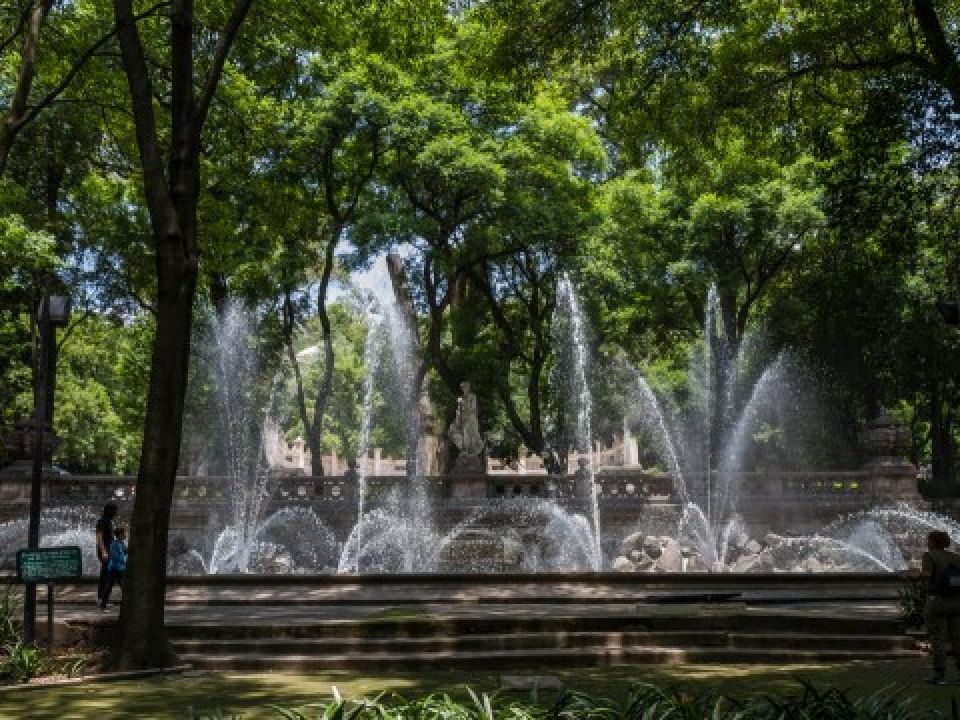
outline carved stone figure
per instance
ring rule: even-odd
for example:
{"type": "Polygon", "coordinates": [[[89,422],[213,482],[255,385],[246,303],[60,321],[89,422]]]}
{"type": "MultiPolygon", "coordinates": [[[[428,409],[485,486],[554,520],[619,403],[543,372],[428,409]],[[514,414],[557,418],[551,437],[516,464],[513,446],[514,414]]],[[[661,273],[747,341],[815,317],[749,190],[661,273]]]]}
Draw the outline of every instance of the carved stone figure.
{"type": "Polygon", "coordinates": [[[462,382],[461,387],[461,396],[458,400],[456,416],[447,433],[448,439],[455,445],[459,452],[457,466],[469,464],[471,467],[479,465],[485,446],[484,441],[479,429],[478,407],[476,394],[472,393],[469,382],[462,382]]]}

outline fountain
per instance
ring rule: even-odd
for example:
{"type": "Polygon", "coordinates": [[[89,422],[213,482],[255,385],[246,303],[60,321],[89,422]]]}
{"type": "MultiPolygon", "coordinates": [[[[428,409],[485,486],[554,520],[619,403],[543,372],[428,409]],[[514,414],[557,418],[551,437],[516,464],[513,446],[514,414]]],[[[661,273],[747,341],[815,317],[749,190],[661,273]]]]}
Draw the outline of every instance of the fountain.
{"type": "MultiPolygon", "coordinates": [[[[43,508],[40,520],[40,547],[77,546],[81,548],[83,574],[95,574],[99,572],[100,563],[97,557],[94,530],[98,516],[91,510],[83,508],[61,507],[43,508]]],[[[27,546],[28,520],[24,518],[0,523],[0,567],[12,569],[16,567],[16,551],[27,546]]]]}
{"type": "MultiPolygon", "coordinates": [[[[870,426],[877,459],[860,472],[802,473],[788,492],[784,473],[775,472],[745,493],[744,477],[752,471],[753,436],[759,427],[783,427],[783,413],[799,402],[793,359],[783,352],[764,365],[751,340],[731,343],[721,320],[715,287],[706,296],[703,343],[691,356],[685,405],[673,401],[638,372],[630,394],[647,437],[655,446],[666,473],[643,471],[636,458],[617,468],[595,453],[592,416],[598,372],[591,373],[586,323],[573,283],[565,276],[558,283],[553,333],[557,348],[557,389],[575,429],[572,449],[581,469],[571,476],[487,474],[486,443],[480,431],[477,399],[467,383],[461,389],[458,416],[445,435],[460,451],[459,464],[446,477],[428,477],[419,461],[421,405],[414,329],[387,292],[368,304],[360,419],[356,454],[346,475],[320,478],[272,474],[264,438],[270,435],[286,453],[278,408],[285,407],[285,374],[265,372],[256,345],[255,314],[235,303],[211,323],[206,348],[216,432],[208,435],[220,444],[221,475],[192,477],[177,486],[169,568],[174,573],[295,573],[529,572],[618,570],[656,572],[754,572],[891,571],[906,568],[930,528],[945,529],[960,540],[960,524],[908,504],[896,504],[897,494],[878,492],[910,481],[912,467],[898,460],[904,435],[889,418],[870,426]],[[815,484],[806,506],[822,505],[822,484],[847,475],[838,497],[849,500],[844,509],[795,526],[775,505],[787,492],[800,508],[805,482],[815,484]],[[407,467],[402,477],[379,477],[370,458],[379,426],[403,428],[407,467]],[[775,519],[757,515],[746,501],[763,495],[768,482],[775,519]],[[883,481],[862,489],[873,473],[883,481]]],[[[116,488],[102,477],[88,484],[67,477],[56,481],[63,490],[44,515],[43,544],[81,544],[89,571],[97,567],[93,545],[94,511],[106,496],[129,504],[129,478],[116,488]]],[[[26,533],[25,519],[0,524],[0,540],[5,548],[17,548],[26,533]]],[[[6,498],[27,496],[1,486],[6,498]]],[[[491,473],[510,472],[491,463],[491,473]]]]}
{"type": "Polygon", "coordinates": [[[602,568],[603,559],[601,545],[600,515],[592,448],[593,441],[592,426],[592,400],[587,374],[589,352],[583,315],[572,281],[568,275],[563,275],[558,284],[557,291],[557,312],[561,319],[560,325],[568,331],[557,339],[567,344],[572,356],[572,381],[573,403],[576,408],[576,450],[586,461],[583,474],[586,481],[584,490],[587,495],[588,510],[592,525],[593,547],[591,563],[594,570],[602,568]]]}
{"type": "Polygon", "coordinates": [[[733,349],[718,314],[717,288],[711,285],[705,306],[704,341],[700,355],[692,354],[689,395],[701,404],[685,416],[695,420],[684,428],[677,418],[682,416],[658,397],[642,373],[637,375],[636,398],[640,422],[655,441],[670,474],[681,509],[675,538],[634,535],[622,548],[621,559],[632,553],[636,560],[629,565],[646,570],[676,569],[679,561],[671,551],[663,561],[665,548],[681,551],[683,568],[721,572],[859,570],[888,572],[905,569],[910,549],[922,550],[924,531],[944,528],[960,538],[960,526],[947,518],[906,506],[866,509],[832,522],[817,532],[789,537],[769,532],[761,542],[750,539],[740,512],[740,485],[744,470],[742,463],[752,431],[756,428],[761,409],[775,396],[793,396],[786,353],[781,351],[752,384],[744,382],[745,343],[733,349]],[[738,394],[746,398],[739,411],[736,402],[738,394]]]}
{"type": "Polygon", "coordinates": [[[337,572],[409,572],[430,570],[436,542],[425,479],[419,471],[417,456],[419,436],[419,384],[416,380],[413,332],[396,304],[381,298],[373,300],[367,315],[368,326],[364,356],[365,369],[362,411],[356,475],[357,485],[357,519],[343,547],[337,572]],[[406,429],[407,466],[405,491],[395,487],[382,507],[371,507],[367,466],[365,461],[370,449],[377,375],[385,375],[394,400],[390,407],[406,429]]]}
{"type": "Polygon", "coordinates": [[[184,571],[197,568],[208,574],[262,572],[271,568],[304,571],[318,571],[330,566],[336,543],[334,535],[313,510],[305,508],[283,508],[269,515],[265,512],[275,490],[274,479],[269,470],[264,441],[266,434],[277,430],[272,416],[283,377],[278,371],[266,391],[261,386],[261,361],[255,342],[256,320],[251,311],[238,302],[229,302],[221,316],[212,317],[209,329],[214,400],[218,430],[216,437],[222,445],[225,480],[224,494],[230,501],[231,521],[214,533],[207,554],[191,547],[174,561],[174,569],[184,571]]]}

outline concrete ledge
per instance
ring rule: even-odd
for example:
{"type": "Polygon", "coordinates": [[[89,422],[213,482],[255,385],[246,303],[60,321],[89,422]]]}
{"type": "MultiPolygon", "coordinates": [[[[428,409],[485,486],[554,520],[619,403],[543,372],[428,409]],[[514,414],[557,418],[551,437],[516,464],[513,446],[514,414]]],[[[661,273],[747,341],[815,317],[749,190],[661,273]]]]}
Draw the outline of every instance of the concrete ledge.
{"type": "MultiPolygon", "coordinates": [[[[651,573],[581,572],[576,573],[485,573],[481,574],[411,573],[356,575],[337,574],[299,575],[216,574],[212,575],[172,575],[167,577],[167,587],[226,586],[348,586],[377,587],[388,585],[456,584],[473,586],[526,583],[545,584],[553,583],[634,585],[705,586],[799,585],[808,584],[831,585],[896,585],[904,581],[898,573],[742,573],[651,573]]],[[[93,586],[97,584],[97,576],[86,576],[64,586],[93,586]]],[[[0,580],[15,580],[13,575],[0,575],[0,580]]]]}
{"type": "Polygon", "coordinates": [[[137,679],[161,675],[179,674],[194,669],[191,664],[182,664],[168,668],[160,668],[137,671],[128,671],[88,675],[49,682],[38,682],[4,686],[0,686],[0,694],[23,690],[28,690],[63,687],[94,682],[102,682],[137,679]]]}

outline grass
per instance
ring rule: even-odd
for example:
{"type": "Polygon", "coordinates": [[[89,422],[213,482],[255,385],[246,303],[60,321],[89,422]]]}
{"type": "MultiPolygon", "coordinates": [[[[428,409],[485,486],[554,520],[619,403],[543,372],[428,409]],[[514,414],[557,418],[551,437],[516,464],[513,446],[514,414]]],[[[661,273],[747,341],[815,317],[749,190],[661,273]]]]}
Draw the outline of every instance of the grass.
{"type": "MultiPolygon", "coordinates": [[[[188,706],[211,711],[219,705],[225,715],[242,714],[245,720],[278,717],[264,708],[268,703],[296,707],[329,697],[335,684],[345,698],[395,691],[408,696],[436,690],[448,691],[459,698],[466,698],[465,684],[484,692],[495,692],[499,675],[483,671],[471,673],[450,671],[413,674],[360,675],[346,672],[297,675],[280,674],[176,676],[55,688],[19,689],[0,693],[0,718],[29,718],[33,720],[80,718],[147,718],[159,720],[188,718],[188,706]]],[[[647,682],[699,691],[711,690],[738,697],[759,693],[795,693],[800,678],[863,695],[894,685],[902,687],[905,695],[915,695],[917,706],[949,714],[950,697],[960,695],[960,685],[930,688],[923,683],[930,671],[926,661],[901,661],[795,665],[661,665],[540,672],[558,676],[568,688],[622,699],[632,683],[647,682]]],[[[516,674],[534,674],[535,670],[517,670],[516,674]]],[[[544,692],[543,700],[551,700],[554,695],[544,692]]],[[[515,696],[525,700],[526,693],[515,696]]]]}

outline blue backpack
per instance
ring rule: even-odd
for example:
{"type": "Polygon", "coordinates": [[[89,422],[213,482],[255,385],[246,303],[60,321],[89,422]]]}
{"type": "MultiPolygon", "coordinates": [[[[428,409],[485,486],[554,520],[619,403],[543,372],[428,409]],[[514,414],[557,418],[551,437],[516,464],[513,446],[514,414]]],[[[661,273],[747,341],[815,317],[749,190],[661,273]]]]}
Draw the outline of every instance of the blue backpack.
{"type": "Polygon", "coordinates": [[[108,570],[115,571],[124,572],[126,568],[126,549],[124,543],[119,540],[114,540],[109,549],[108,570]]]}

